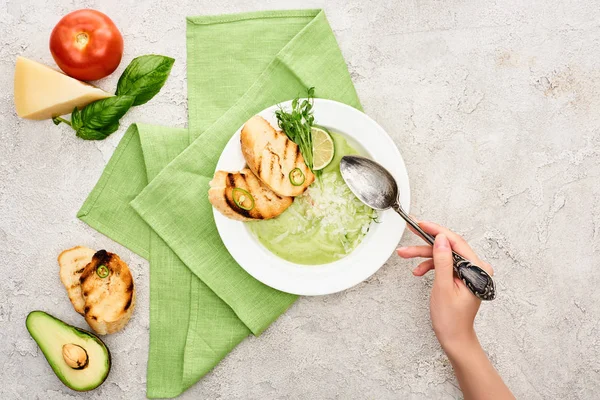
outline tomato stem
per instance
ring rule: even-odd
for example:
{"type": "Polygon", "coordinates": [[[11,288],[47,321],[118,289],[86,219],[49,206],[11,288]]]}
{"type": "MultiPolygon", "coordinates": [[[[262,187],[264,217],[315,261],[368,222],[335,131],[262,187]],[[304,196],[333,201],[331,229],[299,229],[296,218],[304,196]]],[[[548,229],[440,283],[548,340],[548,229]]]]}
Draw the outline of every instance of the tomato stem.
{"type": "Polygon", "coordinates": [[[86,46],[89,41],[89,35],[85,32],[81,32],[76,35],[76,39],[77,45],[81,48],[86,46]]]}

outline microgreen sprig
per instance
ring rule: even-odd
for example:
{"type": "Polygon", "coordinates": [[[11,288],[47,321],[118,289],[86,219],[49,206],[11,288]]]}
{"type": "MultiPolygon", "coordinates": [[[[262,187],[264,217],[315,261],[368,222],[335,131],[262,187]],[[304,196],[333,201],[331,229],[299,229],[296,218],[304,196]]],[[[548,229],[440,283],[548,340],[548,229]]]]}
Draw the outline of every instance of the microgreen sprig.
{"type": "MultiPolygon", "coordinates": [[[[314,87],[307,89],[307,98],[300,101],[300,98],[295,98],[292,102],[292,106],[291,113],[281,108],[275,111],[279,128],[283,130],[290,140],[297,144],[299,147],[305,162],[310,169],[313,170],[313,152],[312,129],[314,121],[313,111],[314,95],[314,87]]],[[[320,171],[315,171],[318,176],[320,171]]]]}

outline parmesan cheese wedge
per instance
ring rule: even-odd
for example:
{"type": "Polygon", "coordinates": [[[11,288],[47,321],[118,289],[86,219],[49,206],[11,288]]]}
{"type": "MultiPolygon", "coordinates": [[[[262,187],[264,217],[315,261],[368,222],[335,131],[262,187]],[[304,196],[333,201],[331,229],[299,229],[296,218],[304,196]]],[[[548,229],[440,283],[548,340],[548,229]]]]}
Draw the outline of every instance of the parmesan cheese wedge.
{"type": "Polygon", "coordinates": [[[36,120],[42,120],[70,113],[76,107],[81,108],[94,101],[110,97],[113,95],[93,86],[70,77],[49,67],[23,57],[17,57],[14,79],[14,99],[17,113],[19,117],[36,120]]]}

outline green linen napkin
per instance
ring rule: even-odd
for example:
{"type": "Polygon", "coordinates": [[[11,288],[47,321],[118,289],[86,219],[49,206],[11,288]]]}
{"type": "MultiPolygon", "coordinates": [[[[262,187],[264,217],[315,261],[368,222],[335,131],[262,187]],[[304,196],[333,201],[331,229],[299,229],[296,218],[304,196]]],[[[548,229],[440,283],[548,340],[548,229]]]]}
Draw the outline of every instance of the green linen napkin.
{"type": "Polygon", "coordinates": [[[344,61],[322,10],[296,10],[260,12],[220,16],[187,18],[187,56],[189,129],[161,127],[137,124],[128,129],[98,182],[78,214],[80,219],[148,260],[150,264],[150,344],[147,377],[147,397],[176,397],[200,379],[249,334],[259,335],[295,301],[296,297],[265,286],[246,273],[231,257],[222,243],[215,226],[207,191],[222,149],[235,131],[250,117],[268,106],[302,95],[307,87],[314,86],[318,97],[333,99],[361,108],[344,61]]]}

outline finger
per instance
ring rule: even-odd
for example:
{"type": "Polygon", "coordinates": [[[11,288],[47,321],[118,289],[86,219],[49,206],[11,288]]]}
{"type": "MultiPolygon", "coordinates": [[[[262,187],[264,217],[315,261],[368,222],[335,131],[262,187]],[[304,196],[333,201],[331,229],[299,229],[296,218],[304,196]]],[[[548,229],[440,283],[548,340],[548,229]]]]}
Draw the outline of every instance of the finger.
{"type": "Polygon", "coordinates": [[[408,247],[402,247],[397,250],[398,255],[403,258],[427,257],[432,257],[432,246],[410,246],[408,247]]]}
{"type": "Polygon", "coordinates": [[[421,263],[412,271],[414,276],[422,276],[424,275],[431,270],[434,269],[434,262],[432,258],[421,263]]]}
{"type": "Polygon", "coordinates": [[[420,222],[421,228],[427,232],[435,236],[443,232],[447,236],[453,250],[476,265],[480,267],[493,277],[494,271],[490,264],[480,259],[463,237],[448,229],[432,222],[420,222]]]}
{"type": "MultiPolygon", "coordinates": [[[[422,237],[421,233],[420,233],[413,228],[413,226],[409,224],[406,224],[407,228],[413,233],[419,237],[422,237]]],[[[416,218],[415,217],[411,215],[411,217],[416,223],[420,225],[421,223],[421,221],[416,218]]],[[[425,240],[424,237],[423,239],[425,240]]]]}
{"type": "Polygon", "coordinates": [[[470,290],[467,287],[462,280],[457,277],[454,277],[454,282],[455,288],[457,293],[465,293],[471,301],[475,301],[476,302],[481,303],[481,300],[472,294],[470,290]]]}
{"type": "Polygon", "coordinates": [[[469,291],[469,290],[462,281],[461,279],[455,276],[454,278],[454,282],[455,288],[459,294],[462,290],[466,290],[469,291]]]}
{"type": "Polygon", "coordinates": [[[423,222],[419,222],[419,226],[426,232],[434,236],[441,234],[445,235],[450,243],[453,250],[464,257],[477,264],[481,264],[482,262],[466,241],[461,236],[446,228],[432,222],[423,222]]]}
{"type": "Polygon", "coordinates": [[[453,263],[452,252],[450,243],[446,235],[440,232],[436,237],[433,249],[433,258],[435,269],[435,275],[434,284],[447,289],[454,286],[453,263]]]}
{"type": "MultiPolygon", "coordinates": [[[[493,267],[488,263],[480,259],[467,242],[461,236],[446,228],[432,222],[420,221],[413,216],[410,216],[417,221],[423,230],[432,235],[435,236],[440,233],[444,233],[450,242],[453,250],[486,271],[492,276],[494,275],[493,267]]],[[[411,231],[420,237],[421,235],[417,232],[409,225],[407,225],[411,231]]]]}

